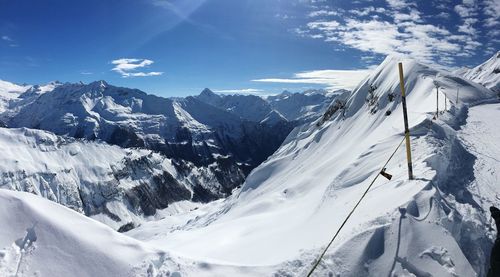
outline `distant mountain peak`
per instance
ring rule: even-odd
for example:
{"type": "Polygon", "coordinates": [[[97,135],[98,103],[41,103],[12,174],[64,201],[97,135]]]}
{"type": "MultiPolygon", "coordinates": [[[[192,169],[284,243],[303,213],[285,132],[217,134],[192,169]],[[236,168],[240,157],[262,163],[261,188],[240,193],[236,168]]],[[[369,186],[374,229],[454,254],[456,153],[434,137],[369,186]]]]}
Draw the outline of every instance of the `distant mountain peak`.
{"type": "Polygon", "coordinates": [[[206,89],[203,89],[201,93],[200,94],[200,95],[209,96],[217,96],[217,94],[216,94],[211,90],[208,88],[204,88],[206,89]]]}
{"type": "Polygon", "coordinates": [[[221,97],[208,88],[206,88],[195,98],[197,98],[202,101],[211,105],[215,105],[216,103],[216,102],[220,101],[221,97]]]}
{"type": "Polygon", "coordinates": [[[98,87],[105,88],[109,86],[109,84],[104,80],[97,80],[99,81],[95,81],[89,84],[90,85],[94,87],[98,87]]]}

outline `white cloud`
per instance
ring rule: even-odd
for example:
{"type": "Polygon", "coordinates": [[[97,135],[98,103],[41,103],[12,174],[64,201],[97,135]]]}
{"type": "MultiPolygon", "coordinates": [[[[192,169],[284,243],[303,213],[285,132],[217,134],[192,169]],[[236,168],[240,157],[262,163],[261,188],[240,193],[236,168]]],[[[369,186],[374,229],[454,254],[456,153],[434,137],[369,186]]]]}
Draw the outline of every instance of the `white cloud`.
{"type": "Polygon", "coordinates": [[[420,13],[418,10],[414,9],[410,9],[409,12],[394,12],[394,22],[399,23],[405,21],[418,22],[422,22],[421,18],[420,13]]]}
{"type": "MultiPolygon", "coordinates": [[[[324,1],[320,3],[312,3],[313,0],[300,0],[311,4],[313,11],[307,14],[307,22],[294,30],[300,36],[305,38],[320,39],[335,45],[334,51],[344,51],[348,49],[354,49],[362,51],[361,60],[367,64],[371,64],[371,57],[380,58],[381,55],[401,55],[416,59],[422,62],[443,68],[450,68],[467,58],[498,48],[500,32],[500,0],[433,0],[428,2],[405,0],[382,0],[386,3],[369,0],[351,1],[356,3],[350,10],[337,9],[332,1],[324,1]],[[429,11],[428,3],[433,7],[429,11]],[[327,15],[336,15],[333,18],[327,15]]],[[[284,81],[299,83],[298,78],[284,78],[284,81]]]]}
{"type": "Polygon", "coordinates": [[[376,8],[372,6],[371,6],[356,10],[354,9],[349,11],[349,12],[358,16],[366,16],[375,13],[385,13],[386,11],[386,9],[381,7],[376,8]]]}
{"type": "Polygon", "coordinates": [[[308,16],[311,17],[329,16],[334,16],[339,15],[339,12],[335,11],[319,10],[318,11],[314,11],[309,13],[308,16]]]}
{"type": "Polygon", "coordinates": [[[440,13],[434,16],[434,17],[439,18],[446,19],[450,18],[451,15],[449,13],[445,12],[440,12],[440,13]]]}
{"type": "Polygon", "coordinates": [[[265,91],[260,89],[248,88],[246,89],[218,89],[212,90],[217,93],[238,94],[256,94],[260,95],[265,94],[265,91]]]}
{"type": "Polygon", "coordinates": [[[334,20],[312,20],[301,29],[300,36],[321,39],[352,48],[371,54],[390,55],[395,54],[408,56],[429,64],[437,64],[447,66],[453,65],[456,57],[469,57],[475,54],[482,45],[477,39],[480,31],[475,25],[479,23],[478,16],[479,7],[482,7],[485,15],[489,15],[489,19],[485,20],[486,24],[494,25],[498,21],[500,5],[496,5],[500,0],[488,0],[481,5],[475,0],[461,0],[460,4],[455,6],[448,2],[448,10],[433,16],[422,14],[415,2],[407,0],[386,0],[387,8],[376,7],[372,6],[346,12],[334,20]],[[453,10],[462,17],[462,24],[453,30],[445,25],[435,25],[428,22],[429,18],[435,17],[448,18],[453,10]],[[375,13],[383,13],[387,15],[384,19],[375,13]],[[366,16],[370,16],[367,20],[366,16]]]}
{"type": "Polygon", "coordinates": [[[111,69],[124,77],[124,78],[129,77],[139,77],[154,76],[158,76],[163,74],[163,72],[137,72],[138,69],[147,67],[153,64],[154,61],[147,59],[123,58],[121,59],[113,60],[111,63],[115,65],[115,67],[111,69]]]}
{"type": "Polygon", "coordinates": [[[311,22],[306,25],[311,29],[316,29],[324,31],[331,31],[336,30],[340,23],[334,20],[330,21],[321,21],[311,22]]]}
{"type": "Polygon", "coordinates": [[[463,0],[462,4],[456,5],[454,8],[455,12],[458,14],[463,18],[469,17],[476,16],[478,12],[478,8],[476,3],[475,0],[463,0]]]}
{"type": "Polygon", "coordinates": [[[465,17],[464,22],[460,27],[459,25],[458,31],[464,33],[474,36],[476,35],[477,31],[473,26],[478,20],[475,18],[466,18],[465,17]]]}
{"type": "Polygon", "coordinates": [[[416,5],[415,3],[409,2],[405,0],[386,0],[388,5],[392,8],[398,10],[399,10],[413,6],[417,6],[416,5]]]}
{"type": "Polygon", "coordinates": [[[368,69],[360,69],[356,70],[318,70],[301,72],[297,73],[291,78],[268,78],[251,80],[255,82],[280,83],[305,84],[313,84],[322,85],[331,90],[344,89],[352,89],[356,87],[362,79],[363,79],[369,74],[370,70],[368,69]]]}
{"type": "Polygon", "coordinates": [[[5,35],[1,37],[2,39],[2,40],[10,42],[13,42],[13,39],[8,36],[5,35]]]}
{"type": "Polygon", "coordinates": [[[486,17],[485,21],[485,25],[488,27],[494,27],[500,25],[500,0],[484,0],[483,2],[484,8],[483,6],[483,11],[486,17]]]}

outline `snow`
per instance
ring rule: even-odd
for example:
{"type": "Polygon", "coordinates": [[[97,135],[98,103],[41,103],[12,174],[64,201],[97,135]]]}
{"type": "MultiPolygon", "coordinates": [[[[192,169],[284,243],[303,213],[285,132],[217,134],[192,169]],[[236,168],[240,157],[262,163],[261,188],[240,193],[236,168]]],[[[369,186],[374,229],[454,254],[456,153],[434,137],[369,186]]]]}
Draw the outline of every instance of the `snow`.
{"type": "Polygon", "coordinates": [[[23,86],[8,82],[0,79],[0,113],[4,112],[7,107],[8,107],[9,103],[9,101],[18,97],[30,87],[28,86],[23,86]]]}
{"type": "Polygon", "coordinates": [[[187,112],[183,109],[180,103],[176,102],[174,102],[173,106],[176,115],[183,127],[196,131],[196,132],[205,133],[209,132],[209,127],[203,124],[202,124],[196,120],[187,112]]]}
{"type": "Polygon", "coordinates": [[[486,105],[475,106],[470,109],[467,117],[467,122],[463,129],[459,131],[459,136],[468,152],[475,156],[473,176],[474,174],[475,179],[471,184],[472,193],[478,204],[486,211],[488,210],[491,205],[498,205],[500,198],[499,174],[500,172],[500,146],[498,143],[500,140],[500,132],[498,132],[498,119],[500,115],[500,104],[484,104],[486,105]]]}
{"type": "Polygon", "coordinates": [[[208,89],[205,89],[195,98],[215,107],[225,110],[246,120],[274,125],[280,122],[295,121],[303,123],[311,121],[317,118],[326,108],[333,98],[340,93],[337,91],[331,92],[324,90],[307,90],[301,93],[293,93],[285,91],[278,95],[261,97],[253,95],[219,95],[208,89]]]}
{"type": "Polygon", "coordinates": [[[0,95],[3,97],[12,99],[17,97],[22,93],[26,91],[29,87],[30,86],[23,86],[12,83],[6,81],[0,80],[0,95]]]}
{"type": "Polygon", "coordinates": [[[500,50],[488,60],[482,64],[475,67],[471,69],[464,69],[456,72],[466,78],[482,85],[494,91],[495,92],[500,93],[500,50]]]}
{"type": "MultiPolygon", "coordinates": [[[[159,225],[167,226],[167,219],[152,223],[146,223],[129,233],[153,245],[168,245],[169,249],[196,259],[210,259],[214,261],[255,267],[266,266],[280,266],[287,272],[305,273],[315,256],[330,239],[354,204],[402,139],[402,125],[397,58],[389,57],[366,79],[355,90],[347,100],[345,117],[339,114],[319,127],[313,123],[295,131],[276,153],[250,174],[238,195],[228,199],[221,208],[203,207],[205,216],[195,215],[177,227],[173,227],[167,236],[155,231],[159,225]],[[367,92],[371,84],[377,87],[372,97],[367,92]],[[379,99],[370,107],[366,99],[371,97],[379,99]],[[390,93],[397,95],[392,103],[388,98],[390,93]],[[392,110],[392,115],[385,116],[386,110],[392,110]],[[290,261],[302,261],[301,266],[295,264],[290,261]]],[[[479,211],[470,212],[470,219],[464,211],[468,206],[448,197],[452,190],[441,191],[440,185],[447,186],[446,174],[438,175],[437,169],[447,172],[451,167],[450,162],[437,164],[432,161],[450,159],[451,152],[442,151],[442,144],[452,144],[451,138],[442,133],[454,131],[444,122],[431,123],[436,104],[434,81],[439,81],[441,93],[448,95],[459,84],[463,87],[457,107],[447,106],[456,112],[466,105],[494,97],[492,92],[473,83],[456,78],[455,75],[433,69],[410,60],[404,60],[410,124],[413,134],[412,140],[415,180],[408,182],[404,147],[400,148],[386,168],[395,177],[390,181],[378,178],[372,189],[334,243],[318,272],[318,277],[333,273],[351,276],[371,275],[376,276],[387,275],[392,265],[394,274],[417,274],[427,272],[436,276],[452,276],[455,271],[472,277],[485,261],[489,240],[483,240],[481,246],[472,246],[464,242],[475,236],[484,237],[481,231],[486,221],[479,211]],[[463,227],[474,223],[478,226],[468,234],[455,234],[463,227]],[[402,217],[399,208],[408,209],[408,213],[402,217]],[[470,253],[464,251],[468,246],[470,253]]],[[[443,101],[439,110],[445,110],[443,101]]]]}
{"type": "MultiPolygon", "coordinates": [[[[304,276],[365,190],[395,150],[394,155],[385,168],[394,177],[390,180],[379,177],[323,258],[314,276],[484,276],[494,231],[491,227],[487,206],[498,202],[499,148],[496,144],[500,138],[496,120],[500,115],[500,106],[493,91],[451,73],[431,68],[413,60],[389,57],[351,92],[342,92],[328,110],[330,114],[295,129],[276,152],[250,174],[241,188],[235,191],[229,198],[204,204],[178,203],[158,212],[158,217],[122,235],[95,221],[44,199],[23,193],[0,191],[0,225],[9,227],[0,230],[0,268],[11,275],[18,266],[28,274],[38,271],[44,275],[63,276],[76,267],[81,275],[149,275],[195,276],[304,276]],[[415,180],[408,180],[405,146],[398,147],[403,138],[402,110],[397,65],[402,60],[404,69],[415,180]],[[63,253],[79,257],[78,265],[72,260],[63,263],[63,253]],[[436,117],[436,92],[441,100],[437,105],[440,112],[436,117]],[[61,250],[49,255],[49,245],[61,250]],[[23,250],[26,258],[19,258],[23,250]]],[[[199,114],[211,114],[204,105],[187,99],[177,102],[174,111],[183,122],[197,128],[207,124],[199,114]],[[189,106],[194,112],[184,115],[189,106]]],[[[41,151],[53,146],[41,144],[41,151]]],[[[6,161],[6,166],[14,167],[16,163],[6,161]]],[[[5,141],[25,139],[20,136],[5,141]]],[[[23,155],[46,155],[32,152],[23,155]]],[[[32,166],[43,167],[44,162],[32,166]]]]}
{"type": "Polygon", "coordinates": [[[168,173],[178,183],[172,183],[167,180],[171,194],[175,193],[175,189],[183,189],[188,200],[191,195],[190,189],[197,183],[190,181],[204,175],[205,180],[204,185],[212,189],[217,189],[216,180],[206,169],[193,167],[188,174],[180,174],[173,165],[171,160],[149,150],[141,149],[126,149],[101,142],[91,142],[61,137],[49,132],[24,128],[0,128],[0,170],[1,174],[0,183],[0,188],[31,192],[66,206],[107,224],[115,229],[130,222],[139,224],[145,220],[153,220],[161,218],[161,214],[151,217],[146,216],[131,196],[135,193],[133,189],[145,184],[154,190],[155,186],[166,186],[162,181],[154,181],[168,173]]]}
{"type": "Polygon", "coordinates": [[[0,249],[3,248],[4,254],[3,260],[8,263],[0,269],[8,276],[32,276],[36,274],[43,276],[98,276],[105,272],[109,275],[118,276],[125,276],[134,264],[139,264],[149,254],[154,254],[152,250],[145,247],[135,240],[115,232],[110,228],[84,216],[45,199],[29,194],[4,190],[0,190],[0,226],[0,249]],[[20,244],[18,240],[31,240],[28,242],[20,244]]]}
{"type": "Polygon", "coordinates": [[[204,261],[194,261],[171,252],[166,252],[119,233],[105,225],[67,208],[45,199],[28,193],[0,189],[0,248],[0,276],[148,276],[258,276],[269,270],[268,268],[249,268],[237,266],[215,264],[204,261]]]}

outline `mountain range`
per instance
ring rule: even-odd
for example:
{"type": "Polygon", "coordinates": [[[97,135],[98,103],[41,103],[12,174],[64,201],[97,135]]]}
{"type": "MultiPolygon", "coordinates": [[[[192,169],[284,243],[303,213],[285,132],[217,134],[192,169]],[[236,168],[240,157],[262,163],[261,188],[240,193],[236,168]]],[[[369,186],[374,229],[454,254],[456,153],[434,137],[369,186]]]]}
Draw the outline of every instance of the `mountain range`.
{"type": "Polygon", "coordinates": [[[52,84],[36,88],[3,83],[0,92],[4,128],[0,128],[2,187],[11,190],[0,190],[0,233],[0,274],[87,275],[177,276],[306,276],[317,259],[322,258],[312,276],[486,276],[488,258],[495,236],[487,209],[498,202],[500,191],[497,182],[500,174],[497,121],[500,109],[495,80],[498,52],[491,60],[467,72],[450,72],[401,57],[389,56],[352,91],[289,93],[263,98],[252,96],[222,96],[205,89],[199,96],[177,99],[166,99],[129,89],[114,87],[102,81],[86,84],[52,84]],[[403,66],[414,178],[408,176],[398,63],[403,66]],[[275,149],[267,156],[257,156],[269,142],[267,136],[277,136],[278,126],[285,126],[275,149]],[[378,177],[381,170],[390,174],[391,178],[378,177]],[[246,175],[243,166],[253,169],[246,175]]]}
{"type": "MultiPolygon", "coordinates": [[[[281,109],[296,110],[296,117],[285,118],[269,103],[280,103],[276,98],[269,102],[257,96],[229,95],[217,95],[206,88],[199,96],[180,98],[165,98],[147,94],[139,90],[112,86],[103,81],[97,81],[89,84],[53,82],[42,86],[17,85],[2,80],[0,94],[0,126],[9,127],[0,130],[5,139],[4,151],[17,147],[33,160],[15,161],[17,166],[7,167],[1,172],[11,177],[2,180],[1,187],[33,192],[65,205],[90,216],[94,216],[118,229],[123,226],[135,226],[143,218],[155,215],[157,209],[162,209],[174,202],[184,200],[207,202],[230,195],[235,188],[241,185],[250,171],[261,163],[276,150],[294,126],[315,118],[309,114],[300,117],[301,110],[320,110],[326,107],[333,96],[321,90],[311,96],[298,93],[286,93],[285,102],[295,98],[308,99],[302,106],[295,103],[281,105],[281,109]],[[44,168],[33,168],[30,163],[45,164],[44,168]],[[22,143],[13,146],[13,141],[22,143]],[[213,98],[220,102],[209,101],[213,98]]],[[[7,165],[13,161],[14,154],[3,156],[7,165]]]]}

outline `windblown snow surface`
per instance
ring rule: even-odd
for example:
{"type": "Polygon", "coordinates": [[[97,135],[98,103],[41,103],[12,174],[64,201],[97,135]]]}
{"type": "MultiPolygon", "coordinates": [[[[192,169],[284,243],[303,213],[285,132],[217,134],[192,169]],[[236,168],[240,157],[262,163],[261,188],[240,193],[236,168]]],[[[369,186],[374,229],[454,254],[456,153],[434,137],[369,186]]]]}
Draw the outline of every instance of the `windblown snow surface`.
{"type": "Polygon", "coordinates": [[[450,73],[433,69],[411,60],[403,60],[409,115],[415,180],[408,181],[404,144],[396,150],[403,138],[402,110],[397,67],[400,58],[389,57],[352,92],[341,95],[323,117],[315,122],[294,130],[275,154],[252,172],[240,190],[228,199],[213,202],[192,211],[180,208],[162,219],[145,223],[125,234],[119,234],[102,224],[47,200],[24,193],[0,190],[0,268],[5,275],[86,276],[304,276],[362,194],[392,153],[397,150],[386,168],[393,180],[379,178],[332,245],[316,270],[313,276],[485,276],[494,233],[486,208],[497,201],[498,160],[499,152],[495,118],[500,117],[500,104],[495,104],[495,94],[490,90],[450,73]],[[436,100],[435,81],[440,85],[439,110],[449,109],[435,120],[436,100]],[[455,93],[458,84],[461,92],[457,104],[455,93]]]}

